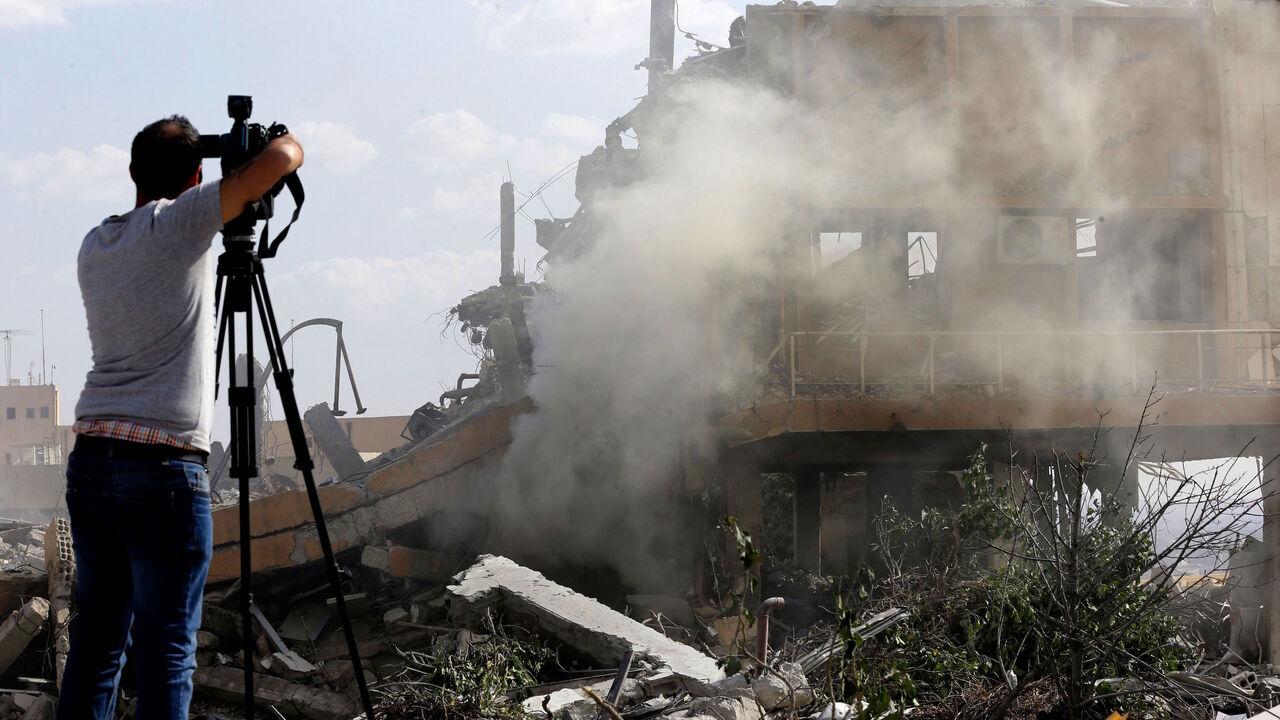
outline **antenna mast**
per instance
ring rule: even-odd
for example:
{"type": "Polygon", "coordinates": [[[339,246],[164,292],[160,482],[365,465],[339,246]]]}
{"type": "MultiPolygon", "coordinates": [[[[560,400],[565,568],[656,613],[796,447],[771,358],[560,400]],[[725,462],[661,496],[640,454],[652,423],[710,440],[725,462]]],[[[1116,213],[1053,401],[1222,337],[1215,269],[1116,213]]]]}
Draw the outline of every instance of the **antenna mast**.
{"type": "Polygon", "coordinates": [[[42,385],[46,383],[46,374],[47,366],[46,362],[45,345],[44,312],[43,307],[40,312],[41,322],[41,357],[42,359],[40,380],[42,385]]]}
{"type": "Polygon", "coordinates": [[[4,341],[5,386],[12,384],[12,337],[19,335],[31,335],[29,331],[17,329],[0,330],[0,335],[3,335],[4,341]]]}

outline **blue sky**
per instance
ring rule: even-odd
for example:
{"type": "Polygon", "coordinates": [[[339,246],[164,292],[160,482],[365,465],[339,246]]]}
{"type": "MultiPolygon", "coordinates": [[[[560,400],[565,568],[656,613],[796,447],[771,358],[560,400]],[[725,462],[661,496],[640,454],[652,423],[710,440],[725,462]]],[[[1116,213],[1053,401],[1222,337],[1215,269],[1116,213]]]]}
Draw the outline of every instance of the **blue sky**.
{"type": "MultiPolygon", "coordinates": [[[[45,310],[46,360],[61,391],[61,419],[68,424],[91,356],[73,267],[81,237],[104,217],[131,208],[133,193],[127,172],[129,141],[142,124],[171,113],[184,113],[205,133],[225,132],[227,94],[253,94],[255,121],[285,121],[307,150],[304,216],[266,271],[281,324],[324,316],[341,319],[363,401],[374,415],[409,413],[476,364],[451,333],[442,337],[442,313],[465,293],[494,283],[498,271],[497,242],[484,237],[497,221],[497,187],[509,171],[518,189],[528,191],[600,142],[604,126],[644,93],[645,74],[633,69],[647,51],[648,0],[443,0],[427,2],[252,2],[231,0],[0,0],[0,251],[0,326],[36,332],[13,339],[13,375],[25,381],[30,362],[40,374],[40,310],[45,310]]],[[[332,399],[333,333],[311,328],[298,334],[293,350],[301,407],[332,399]]],[[[723,45],[729,24],[746,3],[682,0],[680,9],[683,28],[723,45]]],[[[576,208],[571,173],[544,195],[551,212],[567,218],[576,208]]],[[[532,274],[540,255],[530,222],[521,219],[517,232],[517,258],[532,274]]],[[[536,201],[534,217],[547,216],[547,207],[536,201]]],[[[219,439],[227,413],[219,408],[219,439]]],[[[682,39],[677,55],[691,52],[682,39]]]]}

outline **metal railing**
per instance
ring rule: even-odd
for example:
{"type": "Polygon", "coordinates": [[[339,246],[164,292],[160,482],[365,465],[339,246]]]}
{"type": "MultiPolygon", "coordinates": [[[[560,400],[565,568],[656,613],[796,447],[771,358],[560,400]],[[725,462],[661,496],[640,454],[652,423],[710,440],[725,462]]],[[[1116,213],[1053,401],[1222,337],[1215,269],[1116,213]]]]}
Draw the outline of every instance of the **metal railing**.
{"type": "Polygon", "coordinates": [[[967,391],[990,396],[1038,396],[1143,395],[1154,382],[1163,392],[1222,392],[1251,393],[1280,389],[1280,351],[1272,342],[1276,330],[1222,330],[1030,331],[794,332],[782,338],[767,359],[762,380],[783,378],[793,398],[798,392],[829,391],[864,396],[874,395],[928,397],[967,391]]]}

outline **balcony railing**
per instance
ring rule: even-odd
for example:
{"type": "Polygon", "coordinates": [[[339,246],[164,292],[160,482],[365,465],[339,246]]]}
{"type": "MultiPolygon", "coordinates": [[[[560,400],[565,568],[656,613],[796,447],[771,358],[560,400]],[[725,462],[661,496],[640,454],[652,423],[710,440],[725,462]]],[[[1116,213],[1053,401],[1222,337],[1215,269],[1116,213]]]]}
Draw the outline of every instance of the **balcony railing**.
{"type": "Polygon", "coordinates": [[[782,380],[790,395],[824,392],[864,397],[933,397],[980,393],[989,397],[1030,396],[1053,397],[1144,395],[1154,383],[1161,392],[1254,393],[1280,390],[1280,350],[1273,345],[1273,334],[1278,330],[1223,330],[1038,331],[797,332],[784,336],[767,359],[765,379],[782,380]]]}

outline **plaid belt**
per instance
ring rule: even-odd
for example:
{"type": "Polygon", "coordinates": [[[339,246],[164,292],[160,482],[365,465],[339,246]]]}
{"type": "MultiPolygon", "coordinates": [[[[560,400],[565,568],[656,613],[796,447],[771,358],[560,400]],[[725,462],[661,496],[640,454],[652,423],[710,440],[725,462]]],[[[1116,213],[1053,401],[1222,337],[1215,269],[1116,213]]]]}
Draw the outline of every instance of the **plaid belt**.
{"type": "Polygon", "coordinates": [[[195,451],[164,444],[152,443],[142,443],[114,438],[89,435],[78,435],[72,452],[77,454],[101,457],[109,459],[142,460],[176,460],[194,462],[207,466],[208,454],[202,451],[195,451]]]}

